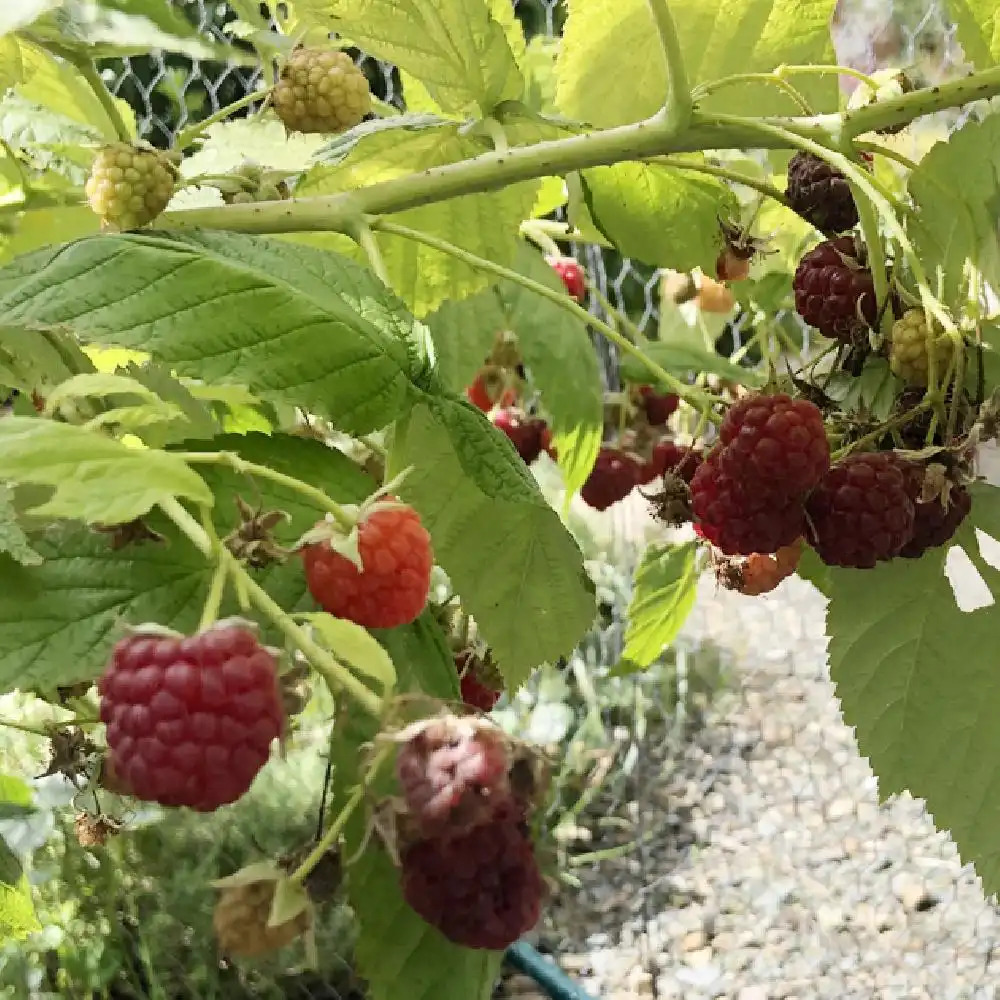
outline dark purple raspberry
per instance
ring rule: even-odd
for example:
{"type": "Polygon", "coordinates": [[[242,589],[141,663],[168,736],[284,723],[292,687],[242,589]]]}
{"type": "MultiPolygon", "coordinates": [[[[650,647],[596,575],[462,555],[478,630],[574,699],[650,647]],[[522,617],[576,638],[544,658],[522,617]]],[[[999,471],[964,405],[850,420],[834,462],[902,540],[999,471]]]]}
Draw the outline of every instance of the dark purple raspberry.
{"type": "Polygon", "coordinates": [[[603,512],[617,502],[624,499],[642,479],[642,467],[638,461],[628,454],[615,448],[602,447],[591,473],[581,489],[581,497],[590,507],[603,512]]]}
{"type": "Polygon", "coordinates": [[[858,262],[858,252],[853,238],[848,236],[821,243],[800,260],[793,281],[796,309],[805,321],[826,336],[853,344],[870,327],[874,327],[878,314],[873,279],[870,271],[858,262]]]}
{"type": "Polygon", "coordinates": [[[914,505],[909,495],[910,465],[891,452],[851,454],[831,467],[807,501],[808,540],[825,564],[836,566],[871,569],[879,562],[894,558],[912,538],[914,527],[914,505]]]}
{"type": "Polygon", "coordinates": [[[722,469],[746,490],[788,497],[802,496],[814,487],[830,466],[830,453],[821,411],[808,400],[795,400],[784,394],[751,396],[738,402],[730,408],[720,428],[720,438],[724,446],[719,459],[722,469]]]}
{"type": "Polygon", "coordinates": [[[842,172],[814,154],[802,151],[795,154],[789,163],[786,195],[792,210],[825,234],[841,233],[853,228],[859,221],[857,209],[848,181],[842,172]]]}
{"type": "Polygon", "coordinates": [[[504,735],[499,729],[479,719],[446,717],[420,725],[398,751],[396,763],[397,774],[414,828],[424,837],[457,836],[492,820],[494,814],[509,798],[508,768],[509,764],[504,735]]]}
{"type": "Polygon", "coordinates": [[[512,408],[505,408],[497,412],[492,418],[493,423],[510,439],[523,461],[529,465],[537,459],[543,450],[544,436],[547,426],[544,420],[527,417],[512,408]]]}
{"type": "Polygon", "coordinates": [[[284,718],[274,658],[247,623],[227,620],[189,637],[141,628],[116,644],[110,664],[98,683],[101,719],[106,723],[111,769],[136,798],[208,812],[242,797],[268,759],[272,741],[282,735],[284,718]]]}
{"type": "Polygon", "coordinates": [[[679,445],[668,438],[660,441],[654,446],[651,457],[644,467],[644,477],[648,483],[657,476],[672,473],[687,483],[691,482],[695,472],[703,460],[702,452],[698,449],[679,445]]]}
{"type": "Polygon", "coordinates": [[[909,493],[915,509],[913,536],[899,551],[899,557],[914,559],[922,557],[928,550],[946,545],[954,536],[959,527],[971,511],[972,497],[964,487],[954,487],[949,491],[947,508],[938,497],[929,501],[921,501],[920,497],[923,478],[923,467],[916,465],[914,474],[910,481],[909,493]]]}
{"type": "Polygon", "coordinates": [[[804,511],[801,497],[782,498],[773,494],[745,488],[740,481],[729,476],[720,465],[721,449],[716,448],[696,471],[691,483],[692,510],[698,522],[699,533],[727,555],[749,555],[755,553],[772,553],[792,543],[804,533],[804,511]]]}
{"type": "Polygon", "coordinates": [[[661,393],[651,386],[643,384],[638,390],[647,421],[650,425],[660,426],[666,423],[669,418],[677,409],[679,405],[679,397],[670,393],[661,393]]]}
{"type": "Polygon", "coordinates": [[[448,839],[423,839],[409,846],[401,853],[403,896],[412,909],[454,943],[472,949],[503,950],[534,926],[539,918],[544,886],[523,815],[509,799],[491,822],[461,836],[448,839]]]}

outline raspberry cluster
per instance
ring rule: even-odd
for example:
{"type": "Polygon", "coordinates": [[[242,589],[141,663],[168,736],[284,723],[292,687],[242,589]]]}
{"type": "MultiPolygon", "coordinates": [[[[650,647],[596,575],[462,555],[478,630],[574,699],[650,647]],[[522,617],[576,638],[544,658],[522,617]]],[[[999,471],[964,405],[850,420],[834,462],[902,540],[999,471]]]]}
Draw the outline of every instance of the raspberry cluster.
{"type": "Polygon", "coordinates": [[[452,941],[468,948],[502,950],[537,923],[544,887],[527,824],[528,803],[510,779],[515,765],[508,751],[507,740],[499,729],[477,718],[440,717],[417,725],[404,741],[397,755],[396,769],[413,835],[400,852],[403,895],[414,911],[452,941]]]}
{"type": "Polygon", "coordinates": [[[116,643],[110,664],[98,682],[101,720],[107,724],[110,769],[122,787],[139,799],[208,812],[240,799],[269,758],[271,742],[283,734],[284,717],[274,658],[247,623],[233,620],[218,623],[188,638],[156,628],[140,628],[116,643]]]}
{"type": "Polygon", "coordinates": [[[768,554],[795,542],[804,531],[804,499],[830,466],[830,455],[821,411],[808,400],[794,400],[784,394],[750,396],[731,407],[720,429],[720,441],[693,475],[691,482],[692,507],[702,534],[726,555],[768,554]]]}

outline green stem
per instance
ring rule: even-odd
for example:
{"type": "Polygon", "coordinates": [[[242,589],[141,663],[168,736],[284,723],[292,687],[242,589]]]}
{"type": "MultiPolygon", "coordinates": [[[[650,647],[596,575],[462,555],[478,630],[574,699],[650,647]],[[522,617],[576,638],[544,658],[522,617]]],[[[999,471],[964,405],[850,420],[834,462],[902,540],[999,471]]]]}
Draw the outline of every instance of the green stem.
{"type": "Polygon", "coordinates": [[[52,734],[50,730],[38,726],[34,726],[5,719],[0,719],[0,727],[15,730],[24,733],[44,738],[50,738],[52,734]]]}
{"type": "Polygon", "coordinates": [[[875,294],[876,306],[881,311],[881,333],[888,335],[892,320],[891,309],[887,305],[889,298],[889,288],[885,257],[878,221],[878,216],[870,200],[853,182],[849,181],[857,209],[864,241],[867,248],[869,269],[872,275],[875,294]]]}
{"type": "Polygon", "coordinates": [[[215,562],[215,548],[209,535],[206,531],[175,498],[171,497],[161,501],[159,505],[163,511],[196,548],[209,560],[215,562]]]}
{"type": "Polygon", "coordinates": [[[640,328],[623,313],[615,307],[596,285],[591,289],[599,303],[612,320],[630,335],[632,340],[641,342],[648,339],[640,328]]]}
{"type": "Polygon", "coordinates": [[[847,455],[867,445],[875,442],[894,430],[910,422],[919,413],[932,407],[932,402],[925,398],[920,404],[913,408],[895,416],[879,425],[875,430],[830,455],[832,463],[838,461],[847,455]]]}
{"type": "Polygon", "coordinates": [[[661,113],[662,118],[669,128],[686,126],[690,120],[693,106],[680,40],[670,6],[670,0],[646,0],[655,24],[664,58],[668,81],[668,90],[661,113]]]}
{"type": "Polygon", "coordinates": [[[221,605],[229,569],[228,563],[224,560],[220,560],[217,564],[213,573],[208,594],[203,609],[198,628],[199,632],[205,630],[217,620],[221,605]]]}
{"type": "Polygon", "coordinates": [[[382,283],[388,287],[392,287],[382,255],[370,226],[363,222],[356,225],[352,231],[352,236],[365,254],[371,268],[382,283]]]}
{"type": "Polygon", "coordinates": [[[522,233],[532,239],[532,235],[525,231],[525,227],[530,226],[531,233],[544,234],[550,239],[568,242],[574,242],[603,247],[607,249],[615,249],[608,240],[598,234],[590,236],[584,234],[567,223],[544,219],[530,219],[522,223],[522,233]]]}
{"type": "Polygon", "coordinates": [[[661,382],[673,392],[699,410],[711,408],[716,401],[714,397],[694,389],[665,370],[611,326],[595,317],[565,294],[500,265],[471,253],[431,235],[381,219],[373,219],[369,222],[375,229],[424,244],[476,268],[493,274],[500,278],[517,284],[553,302],[574,315],[578,319],[595,328],[624,352],[636,358],[661,382]]]}
{"type": "Polygon", "coordinates": [[[554,240],[543,227],[535,225],[542,220],[524,220],[519,227],[520,235],[531,241],[547,256],[558,257],[562,255],[560,249],[554,240]]]}
{"type": "Polygon", "coordinates": [[[201,121],[193,123],[180,131],[177,136],[173,147],[182,152],[195,142],[208,128],[217,123],[228,119],[231,115],[249,105],[267,98],[270,93],[270,89],[262,89],[247,95],[219,110],[201,121]]]}
{"type": "Polygon", "coordinates": [[[365,790],[365,785],[358,785],[352,793],[337,816],[321,839],[310,853],[290,876],[290,880],[301,885],[329,850],[335,846],[342,832],[354,811],[362,800],[365,790]]]}
{"type": "Polygon", "coordinates": [[[693,98],[697,102],[720,90],[733,86],[749,83],[758,83],[773,86],[785,92],[796,104],[804,114],[812,116],[814,112],[802,94],[792,85],[780,77],[772,73],[742,73],[725,77],[705,83],[695,88],[693,98]]]}
{"type": "Polygon", "coordinates": [[[786,75],[836,75],[852,77],[868,86],[873,92],[878,90],[878,83],[871,77],[853,68],[839,65],[810,65],[781,65],[774,71],[776,76],[782,78],[786,75]]]}
{"type": "Polygon", "coordinates": [[[490,138],[496,152],[505,152],[509,150],[509,143],[501,122],[489,115],[480,122],[482,129],[490,138]]]}
{"type": "Polygon", "coordinates": [[[677,169],[693,171],[709,175],[751,188],[787,207],[789,203],[784,192],[769,183],[727,168],[708,163],[698,163],[677,159],[668,155],[653,158],[650,162],[677,169]]]}
{"type": "Polygon", "coordinates": [[[92,60],[85,57],[79,57],[72,60],[75,66],[90,86],[95,96],[101,104],[113,126],[120,141],[131,144],[133,137],[122,116],[113,97],[92,60]]]}
{"type": "Polygon", "coordinates": [[[228,452],[178,452],[177,456],[190,465],[203,464],[228,466],[239,474],[259,477],[287,487],[311,499],[322,509],[331,513],[339,526],[349,531],[355,526],[355,520],[347,513],[343,507],[318,488],[268,467],[244,460],[236,454],[228,452]]]}
{"type": "Polygon", "coordinates": [[[856,149],[878,155],[894,161],[902,165],[912,172],[918,169],[919,165],[913,160],[894,150],[875,142],[857,141],[853,144],[856,149]]]}

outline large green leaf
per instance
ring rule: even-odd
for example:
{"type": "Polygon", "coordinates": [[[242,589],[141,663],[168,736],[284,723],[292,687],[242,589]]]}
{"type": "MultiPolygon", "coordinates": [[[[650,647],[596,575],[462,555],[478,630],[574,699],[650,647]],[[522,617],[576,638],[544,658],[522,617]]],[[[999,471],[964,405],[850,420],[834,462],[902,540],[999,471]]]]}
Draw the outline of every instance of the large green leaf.
{"type": "Polygon", "coordinates": [[[0,271],[0,322],[64,324],[85,341],[144,350],[179,374],[244,387],[267,398],[284,401],[328,416],[347,432],[364,433],[382,427],[405,410],[426,364],[426,332],[370,271],[330,253],[289,242],[230,234],[205,232],[173,237],[159,234],[100,236],[19,258],[0,271]]]}
{"type": "Polygon", "coordinates": [[[958,311],[966,304],[968,275],[967,262],[971,262],[993,288],[1000,286],[1000,236],[997,231],[996,220],[1000,211],[1000,180],[995,165],[1000,155],[1000,117],[990,116],[980,122],[971,121],[945,141],[934,145],[909,177],[908,189],[917,211],[910,227],[914,246],[928,275],[932,290],[937,292],[940,287],[945,303],[958,311]]]}
{"type": "MultiPolygon", "coordinates": [[[[896,560],[870,571],[832,570],[827,618],[831,672],[847,724],[855,728],[859,749],[872,762],[882,798],[907,790],[925,801],[939,828],[950,830],[964,861],[974,863],[988,896],[1000,889],[1000,845],[996,836],[1000,823],[1000,757],[995,720],[1000,710],[1000,676],[996,669],[996,637],[1000,628],[1000,604],[967,613],[958,608],[944,570],[947,549],[935,549],[918,561],[896,560]]],[[[983,485],[974,487],[972,513],[957,538],[994,592],[998,593],[1000,574],[985,564],[978,551],[974,527],[1000,539],[1000,489],[983,485]]]]}
{"type": "Polygon", "coordinates": [[[586,204],[593,222],[621,253],[656,266],[686,271],[699,267],[711,274],[724,241],[717,221],[735,214],[738,202],[731,189],[716,178],[667,167],[636,163],[623,163],[609,167],[600,167],[585,171],[581,176],[586,204]]]}
{"type": "Polygon", "coordinates": [[[413,409],[400,445],[399,463],[415,466],[399,490],[418,510],[433,540],[435,556],[461,595],[465,609],[476,619],[510,687],[519,686],[534,667],[568,653],[593,621],[595,610],[594,587],[585,572],[579,547],[544,498],[508,439],[468,403],[443,399],[431,399],[413,409]]]}
{"type": "Polygon", "coordinates": [[[497,332],[504,329],[506,321],[502,308],[493,289],[488,290],[458,302],[446,302],[427,319],[434,343],[437,373],[445,386],[458,394],[470,384],[493,347],[497,332]]]}
{"type": "Polygon", "coordinates": [[[6,485],[0,482],[0,553],[8,554],[15,561],[23,565],[38,565],[41,561],[41,557],[31,546],[28,538],[18,522],[11,489],[6,485]]]}
{"type": "MultiPolygon", "coordinates": [[[[347,191],[477,156],[491,148],[481,137],[463,134],[459,124],[435,124],[434,116],[405,116],[387,121],[383,127],[355,131],[355,138],[332,144],[322,156],[327,161],[313,168],[295,190],[304,197],[347,191]]],[[[530,214],[539,185],[537,180],[514,185],[498,192],[469,195],[440,204],[410,210],[391,217],[395,222],[436,236],[477,255],[507,266],[513,262],[516,250],[518,225],[530,214]]],[[[420,317],[436,310],[444,301],[457,301],[487,287],[489,276],[429,247],[396,236],[376,235],[393,288],[420,317]]]]}
{"type": "Polygon", "coordinates": [[[445,111],[463,114],[477,110],[487,116],[500,101],[519,99],[524,85],[503,27],[491,14],[487,0],[297,0],[296,10],[318,25],[348,37],[366,51],[398,66],[421,81],[434,101],[445,111]]]}
{"type": "Polygon", "coordinates": [[[45,398],[50,388],[60,384],[72,376],[94,371],[94,366],[73,338],[63,331],[35,328],[14,324],[0,326],[0,384],[28,393],[37,392],[45,398]]]}
{"type": "Polygon", "coordinates": [[[633,593],[628,610],[624,652],[614,671],[619,676],[639,671],[653,664],[678,634],[694,605],[698,580],[696,543],[689,542],[678,546],[652,545],[647,548],[636,574],[633,593]]]}
{"type": "MultiPolygon", "coordinates": [[[[58,529],[39,539],[36,547],[46,562],[34,568],[20,567],[10,557],[0,556],[0,690],[37,688],[49,692],[59,685],[92,679],[103,669],[108,652],[124,624],[153,621],[188,632],[197,625],[212,569],[189,543],[155,519],[149,523],[166,535],[166,541],[113,550],[107,537],[78,528],[58,529]]],[[[187,449],[222,450],[284,472],[321,488],[340,503],[359,503],[375,485],[341,453],[312,440],[280,435],[224,435],[211,442],[192,442],[187,449]]],[[[199,465],[199,469],[217,497],[212,520],[221,536],[228,534],[238,523],[236,497],[241,496],[251,507],[283,510],[291,519],[274,528],[277,540],[288,546],[323,515],[323,509],[303,494],[264,479],[254,479],[227,466],[199,465]]],[[[258,580],[285,610],[313,610],[298,559],[258,575],[258,580]]],[[[238,612],[232,596],[223,607],[223,614],[238,612]]],[[[268,641],[282,642],[276,630],[264,629],[268,641]]]]}
{"type": "MultiPolygon", "coordinates": [[[[603,435],[603,384],[596,354],[586,325],[558,305],[511,281],[500,284],[499,293],[507,313],[509,328],[516,333],[521,355],[530,370],[533,382],[541,390],[543,406],[550,417],[554,440],[567,491],[573,493],[583,485],[593,468],[603,435]]],[[[565,292],[560,279],[536,251],[522,244],[516,262],[516,270],[561,293],[565,292]]]]}
{"type": "MultiPolygon", "coordinates": [[[[665,63],[647,0],[572,0],[559,58],[557,101],[564,114],[604,127],[632,122],[656,112],[667,93],[665,63]]],[[[829,25],[836,0],[669,0],[691,86],[737,73],[768,72],[782,64],[835,63],[829,25]]],[[[708,109],[746,115],[795,113],[796,107],[783,92],[766,85],[749,84],[722,89],[703,103],[708,109]]],[[[836,76],[821,78],[802,77],[795,82],[817,111],[837,110],[836,76]]]]}
{"type": "Polygon", "coordinates": [[[980,69],[987,68],[995,64],[1000,58],[1000,10],[994,0],[948,0],[948,11],[957,31],[957,38],[967,59],[980,69]]]}
{"type": "Polygon", "coordinates": [[[31,512],[39,516],[80,519],[90,523],[117,524],[132,521],[167,499],[181,497],[208,506],[214,500],[204,481],[176,456],[157,451],[131,448],[98,432],[56,421],[10,416],[0,420],[0,473],[8,482],[52,487],[54,491],[48,501],[31,512]]]}

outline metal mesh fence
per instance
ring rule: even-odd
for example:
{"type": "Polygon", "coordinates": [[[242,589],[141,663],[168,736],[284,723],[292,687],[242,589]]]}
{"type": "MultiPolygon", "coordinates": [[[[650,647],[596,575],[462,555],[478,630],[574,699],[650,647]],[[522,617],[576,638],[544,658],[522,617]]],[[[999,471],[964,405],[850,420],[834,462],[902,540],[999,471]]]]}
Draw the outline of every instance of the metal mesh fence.
{"type": "MultiPolygon", "coordinates": [[[[937,833],[920,805],[904,799],[879,806],[874,779],[838,712],[827,674],[822,598],[795,578],[767,598],[740,598],[704,581],[694,616],[661,666],[643,678],[609,681],[599,675],[620,657],[632,570],[653,527],[641,502],[629,500],[600,518],[575,505],[572,512],[605,572],[603,620],[563,671],[548,671],[522,694],[512,712],[540,741],[557,743],[576,769],[563,788],[573,821],[560,823],[559,845],[569,887],[561,888],[538,935],[540,943],[599,995],[616,998],[643,996],[753,1000],[784,998],[983,1000],[1000,995],[1000,974],[993,960],[1000,924],[969,870],[961,867],[949,838],[937,833]],[[554,709],[569,691],[583,707],[583,723],[554,709]]],[[[915,0],[839,0],[835,22],[839,59],[865,71],[902,64],[929,83],[961,68],[961,56],[939,4],[915,0]]],[[[189,119],[204,117],[259,85],[254,73],[236,67],[155,55],[108,64],[106,72],[116,91],[135,107],[144,136],[161,146],[189,119]]],[[[641,264],[580,245],[575,248],[601,292],[646,331],[658,323],[659,273],[641,264]]],[[[514,0],[527,31],[556,34],[565,16],[561,0],[514,0]]],[[[174,0],[204,31],[218,35],[232,15],[221,2],[174,0]]],[[[361,54],[359,58],[378,96],[403,106],[395,70],[361,54]]],[[[599,342],[607,385],[618,383],[614,348],[599,342]]],[[[508,995],[536,988],[514,980],[502,986],[508,995]]]]}

